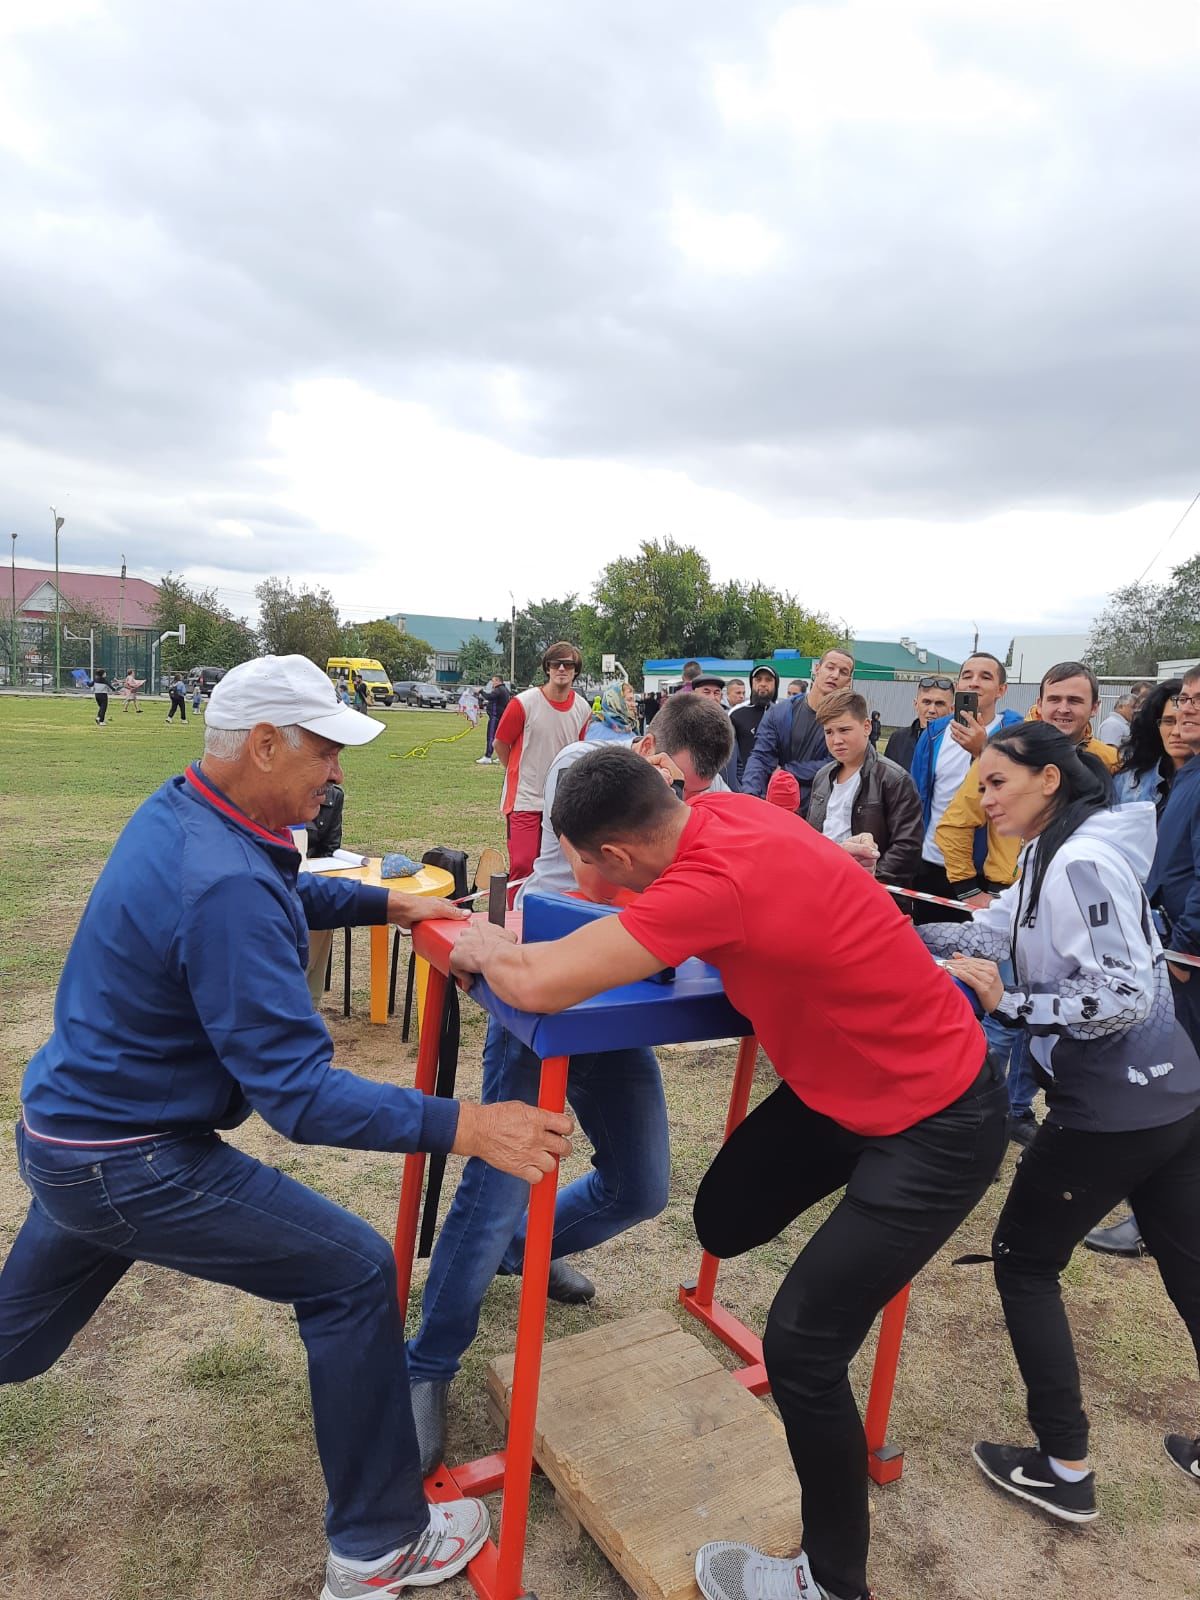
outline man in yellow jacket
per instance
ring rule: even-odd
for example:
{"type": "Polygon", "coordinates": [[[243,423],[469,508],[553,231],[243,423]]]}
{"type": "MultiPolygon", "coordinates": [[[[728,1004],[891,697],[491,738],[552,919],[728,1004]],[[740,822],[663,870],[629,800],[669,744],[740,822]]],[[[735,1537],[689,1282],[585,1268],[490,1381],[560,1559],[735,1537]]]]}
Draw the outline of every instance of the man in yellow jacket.
{"type": "MultiPolygon", "coordinates": [[[[942,850],[953,895],[969,908],[981,906],[1015,881],[1021,840],[997,836],[987,822],[980,802],[978,753],[966,777],[944,813],[935,833],[937,845],[942,850]]],[[[1091,723],[1099,705],[1099,687],[1094,673],[1084,664],[1070,660],[1051,667],[1040,682],[1039,697],[1026,720],[1044,720],[1056,726],[1083,750],[1098,757],[1112,773],[1117,764],[1117,748],[1092,738],[1091,723]]]]}

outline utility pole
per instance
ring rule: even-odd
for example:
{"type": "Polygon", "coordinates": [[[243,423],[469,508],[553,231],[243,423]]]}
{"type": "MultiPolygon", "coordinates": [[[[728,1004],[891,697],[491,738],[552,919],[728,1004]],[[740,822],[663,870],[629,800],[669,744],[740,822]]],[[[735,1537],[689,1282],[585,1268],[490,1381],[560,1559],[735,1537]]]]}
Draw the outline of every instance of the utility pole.
{"type": "Polygon", "coordinates": [[[123,619],[126,583],[126,558],[123,552],[120,579],[118,619],[118,638],[123,638],[123,619]]]}
{"type": "Polygon", "coordinates": [[[979,643],[979,626],[977,622],[973,622],[974,633],[972,654],[978,653],[979,643]]]}
{"type": "Polygon", "coordinates": [[[18,623],[16,605],[15,570],[15,545],[19,534],[12,531],[10,553],[11,594],[11,687],[17,687],[18,657],[18,623]]]}
{"type": "Polygon", "coordinates": [[[59,574],[59,533],[66,519],[56,514],[55,508],[51,506],[52,516],[54,520],[55,586],[55,676],[53,688],[56,693],[60,686],[61,664],[61,640],[59,574]]]}
{"type": "Polygon", "coordinates": [[[515,597],[510,590],[510,598],[512,602],[510,620],[510,681],[513,685],[515,691],[515,659],[516,637],[516,616],[515,597]]]}

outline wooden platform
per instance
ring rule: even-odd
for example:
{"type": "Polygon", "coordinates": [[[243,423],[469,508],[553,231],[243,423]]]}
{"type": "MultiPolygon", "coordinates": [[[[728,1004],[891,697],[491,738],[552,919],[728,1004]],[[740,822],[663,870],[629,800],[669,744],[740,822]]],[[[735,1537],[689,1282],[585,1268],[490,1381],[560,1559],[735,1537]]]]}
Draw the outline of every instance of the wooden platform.
{"type": "MultiPolygon", "coordinates": [[[[700,1545],[714,1539],[744,1539],[777,1556],[794,1553],[800,1542],[799,1494],[781,1423],[770,1408],[739,1385],[695,1335],[682,1330],[668,1311],[651,1311],[549,1344],[545,1347],[534,1455],[566,1511],[580,1522],[641,1600],[695,1600],[694,1555],[700,1545]]],[[[488,1369],[488,1392],[495,1406],[507,1415],[513,1366],[512,1355],[497,1358],[488,1369]]]]}

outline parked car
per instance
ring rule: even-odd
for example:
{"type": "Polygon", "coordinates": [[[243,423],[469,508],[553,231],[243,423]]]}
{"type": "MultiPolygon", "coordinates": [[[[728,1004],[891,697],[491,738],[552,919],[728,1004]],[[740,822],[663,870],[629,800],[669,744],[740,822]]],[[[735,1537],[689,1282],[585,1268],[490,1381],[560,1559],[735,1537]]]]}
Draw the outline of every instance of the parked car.
{"type": "Polygon", "coordinates": [[[208,697],[217,683],[222,679],[228,669],[222,667],[202,666],[195,666],[188,672],[187,683],[189,692],[193,692],[198,682],[203,696],[208,697]]]}
{"type": "Polygon", "coordinates": [[[405,699],[408,705],[417,707],[445,709],[449,703],[446,693],[439,685],[428,683],[414,683],[405,699]]]}
{"type": "Polygon", "coordinates": [[[415,680],[395,681],[392,686],[394,702],[398,704],[406,704],[410,693],[417,685],[415,680]]]}

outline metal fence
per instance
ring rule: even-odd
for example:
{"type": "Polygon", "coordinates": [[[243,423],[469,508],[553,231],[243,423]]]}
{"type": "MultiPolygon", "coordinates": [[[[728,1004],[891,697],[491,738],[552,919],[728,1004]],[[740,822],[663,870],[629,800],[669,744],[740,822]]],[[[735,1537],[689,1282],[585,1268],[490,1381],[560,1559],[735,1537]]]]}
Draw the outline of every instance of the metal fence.
{"type": "Polygon", "coordinates": [[[59,683],[55,683],[55,625],[53,619],[38,621],[20,620],[15,639],[5,617],[0,628],[0,684],[21,689],[51,692],[56,686],[66,691],[76,687],[72,673],[79,668],[91,676],[96,668],[104,668],[111,683],[116,684],[130,671],[145,682],[147,693],[157,688],[152,682],[152,648],[158,632],[153,629],[73,628],[69,617],[62,617],[63,634],[59,649],[59,683]]]}

